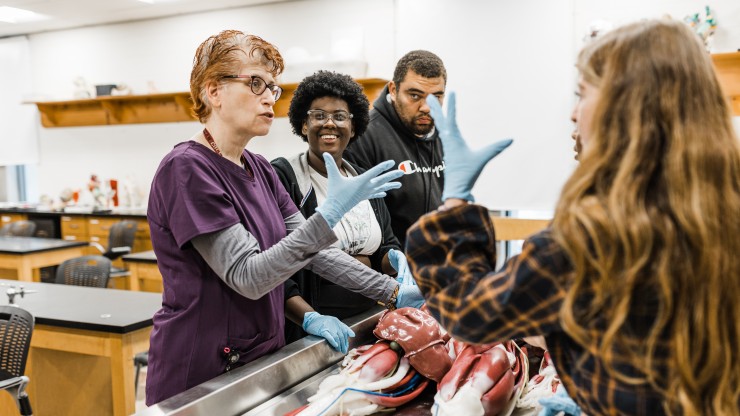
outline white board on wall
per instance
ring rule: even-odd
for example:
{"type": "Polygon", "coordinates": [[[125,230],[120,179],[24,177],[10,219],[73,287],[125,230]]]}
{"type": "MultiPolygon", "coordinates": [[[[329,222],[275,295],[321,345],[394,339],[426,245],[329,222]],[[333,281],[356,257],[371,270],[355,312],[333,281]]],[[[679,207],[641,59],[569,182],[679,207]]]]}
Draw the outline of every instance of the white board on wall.
{"type": "Polygon", "coordinates": [[[0,100],[0,160],[0,166],[19,165],[35,163],[38,157],[37,120],[36,111],[33,105],[23,104],[24,98],[32,91],[31,70],[31,64],[28,39],[24,37],[12,37],[0,40],[0,90],[3,96],[0,100]]]}

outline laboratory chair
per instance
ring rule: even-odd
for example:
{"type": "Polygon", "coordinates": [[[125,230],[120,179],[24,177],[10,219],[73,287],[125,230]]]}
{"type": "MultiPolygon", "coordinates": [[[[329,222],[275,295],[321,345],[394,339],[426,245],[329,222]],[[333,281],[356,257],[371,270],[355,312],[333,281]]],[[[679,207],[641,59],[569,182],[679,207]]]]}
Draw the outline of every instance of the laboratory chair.
{"type": "Polygon", "coordinates": [[[36,230],[36,225],[34,222],[26,220],[19,220],[3,225],[0,229],[0,236],[32,237],[36,230]]]}
{"type": "MultiPolygon", "coordinates": [[[[89,243],[101,252],[102,255],[111,260],[115,260],[122,256],[131,252],[133,247],[138,223],[133,220],[123,220],[113,224],[110,229],[109,233],[108,246],[107,250],[100,244],[93,242],[89,243]]],[[[126,268],[121,268],[111,265],[111,269],[110,278],[117,278],[129,276],[129,272],[126,268]]]]}
{"type": "Polygon", "coordinates": [[[30,379],[24,375],[34,324],[34,318],[28,311],[13,305],[1,305],[0,310],[0,390],[4,390],[11,394],[19,410],[21,415],[32,415],[31,405],[25,389],[30,379]]]}
{"type": "Polygon", "coordinates": [[[32,237],[45,238],[60,238],[61,236],[59,228],[59,224],[58,219],[56,220],[49,218],[35,218],[32,220],[36,225],[36,230],[32,237]]]}
{"type": "Polygon", "coordinates": [[[148,366],[148,351],[142,352],[135,355],[134,359],[135,369],[135,395],[138,389],[139,378],[141,367],[148,366]]]}
{"type": "Polygon", "coordinates": [[[56,283],[61,284],[105,288],[107,287],[110,276],[111,262],[108,258],[97,255],[89,255],[70,259],[65,261],[58,267],[56,275],[56,283]]]}

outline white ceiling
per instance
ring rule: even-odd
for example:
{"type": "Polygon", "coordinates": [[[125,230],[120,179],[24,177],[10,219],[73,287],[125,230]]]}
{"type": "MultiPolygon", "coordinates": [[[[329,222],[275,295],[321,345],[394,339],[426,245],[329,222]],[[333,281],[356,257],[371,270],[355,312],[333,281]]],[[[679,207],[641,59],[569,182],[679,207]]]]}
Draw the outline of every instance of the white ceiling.
{"type": "Polygon", "coordinates": [[[5,6],[27,10],[47,16],[48,19],[34,22],[18,23],[10,23],[0,22],[0,37],[28,34],[47,31],[120,22],[140,20],[198,12],[270,3],[284,2],[289,0],[154,0],[153,5],[136,0],[0,0],[0,6],[5,6]]]}

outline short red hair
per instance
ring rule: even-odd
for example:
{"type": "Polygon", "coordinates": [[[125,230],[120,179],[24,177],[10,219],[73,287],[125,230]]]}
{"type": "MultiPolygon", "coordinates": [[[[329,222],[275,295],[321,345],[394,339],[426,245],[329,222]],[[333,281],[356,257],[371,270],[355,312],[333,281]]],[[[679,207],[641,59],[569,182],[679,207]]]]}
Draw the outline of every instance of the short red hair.
{"type": "Polygon", "coordinates": [[[211,82],[217,82],[227,75],[233,75],[239,66],[244,62],[240,53],[265,65],[268,71],[276,77],[284,71],[284,64],[282,56],[274,45],[255,35],[247,35],[240,31],[234,30],[227,30],[211,36],[201,43],[195,54],[190,80],[191,99],[193,103],[192,111],[201,123],[205,123],[212,110],[206,96],[206,83],[211,82]]]}

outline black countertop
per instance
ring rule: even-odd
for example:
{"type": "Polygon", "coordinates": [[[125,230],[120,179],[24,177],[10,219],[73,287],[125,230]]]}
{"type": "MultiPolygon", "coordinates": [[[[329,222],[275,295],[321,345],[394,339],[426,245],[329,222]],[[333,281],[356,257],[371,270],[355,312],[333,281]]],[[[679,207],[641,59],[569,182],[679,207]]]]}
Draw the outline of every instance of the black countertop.
{"type": "Polygon", "coordinates": [[[113,333],[124,334],[152,325],[152,317],[161,307],[162,294],[102,288],[95,288],[47,283],[23,282],[11,280],[0,280],[0,304],[7,305],[9,301],[6,292],[13,286],[17,292],[21,286],[27,292],[34,289],[36,293],[26,293],[24,297],[15,296],[14,303],[33,314],[36,324],[113,333]]]}
{"type": "Polygon", "coordinates": [[[51,216],[90,216],[113,217],[123,217],[146,218],[146,209],[117,208],[95,211],[66,211],[32,208],[18,207],[16,208],[0,208],[0,213],[15,214],[26,214],[30,216],[36,215],[51,216]]]}
{"type": "Polygon", "coordinates": [[[149,263],[153,263],[156,264],[157,262],[156,256],[153,250],[148,250],[150,251],[146,251],[129,254],[122,256],[123,261],[126,262],[149,263]]]}
{"type": "Polygon", "coordinates": [[[0,253],[5,254],[11,254],[22,255],[68,248],[84,246],[88,246],[89,242],[63,240],[32,237],[0,237],[0,253]]]}

